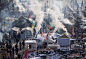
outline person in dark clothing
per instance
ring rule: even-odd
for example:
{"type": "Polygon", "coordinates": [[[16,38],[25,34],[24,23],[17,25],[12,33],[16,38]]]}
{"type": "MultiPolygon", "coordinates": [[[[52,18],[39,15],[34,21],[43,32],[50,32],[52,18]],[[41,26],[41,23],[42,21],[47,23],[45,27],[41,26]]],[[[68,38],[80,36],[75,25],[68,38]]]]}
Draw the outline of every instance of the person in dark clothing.
{"type": "Polygon", "coordinates": [[[11,47],[9,49],[13,48],[12,47],[11,43],[9,46],[11,47]]]}
{"type": "Polygon", "coordinates": [[[20,42],[20,51],[21,49],[21,40],[20,42]]]}
{"type": "Polygon", "coordinates": [[[11,56],[12,52],[11,54],[11,48],[10,51],[10,58],[11,56]]]}
{"type": "Polygon", "coordinates": [[[3,58],[4,59],[5,59],[4,55],[3,58]]]}
{"type": "Polygon", "coordinates": [[[18,59],[22,58],[21,57],[20,53],[19,55],[18,53],[18,59]]]}
{"type": "Polygon", "coordinates": [[[18,43],[18,38],[16,38],[16,43],[18,43]]]}
{"type": "Polygon", "coordinates": [[[19,46],[16,44],[15,47],[16,48],[19,46]]]}
{"type": "Polygon", "coordinates": [[[10,59],[9,55],[7,59],[10,59]]]}
{"type": "Polygon", "coordinates": [[[85,47],[83,44],[83,49],[84,51],[85,47]]]}
{"type": "Polygon", "coordinates": [[[6,48],[8,54],[8,43],[6,43],[6,48]]]}
{"type": "Polygon", "coordinates": [[[13,59],[14,57],[14,46],[12,49],[13,59]]]}
{"type": "Polygon", "coordinates": [[[12,50],[14,56],[14,46],[12,49],[12,50]]]}
{"type": "Polygon", "coordinates": [[[18,48],[16,48],[16,56],[18,53],[18,48]]]}
{"type": "Polygon", "coordinates": [[[18,45],[16,44],[15,46],[16,54],[18,54],[18,45]]]}
{"type": "Polygon", "coordinates": [[[23,49],[25,45],[24,40],[23,39],[22,46],[23,44],[23,49]]]}

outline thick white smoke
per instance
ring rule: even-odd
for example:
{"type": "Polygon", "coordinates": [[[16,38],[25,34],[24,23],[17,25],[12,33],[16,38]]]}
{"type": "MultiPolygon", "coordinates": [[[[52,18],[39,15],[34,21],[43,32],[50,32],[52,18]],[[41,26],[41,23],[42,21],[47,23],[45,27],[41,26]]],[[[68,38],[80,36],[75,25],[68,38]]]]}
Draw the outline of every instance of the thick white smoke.
{"type": "Polygon", "coordinates": [[[44,13],[41,8],[42,8],[42,3],[37,0],[31,0],[30,4],[31,3],[30,7],[29,5],[31,11],[33,11],[33,12],[36,16],[37,25],[36,30],[37,34],[39,30],[40,30],[42,21],[43,21],[44,17],[44,13]]]}
{"type": "MultiPolygon", "coordinates": [[[[52,23],[51,21],[51,26],[55,26],[55,28],[53,32],[56,32],[57,29],[60,28],[64,30],[65,32],[66,30],[66,34],[68,34],[67,30],[64,25],[59,21],[61,21],[65,22],[65,19],[62,19],[64,18],[64,14],[62,14],[61,10],[62,12],[62,1],[54,1],[53,5],[51,6],[53,7],[49,6],[50,7],[49,9],[47,9],[47,13],[48,11],[50,15],[51,13],[52,23]],[[61,20],[58,20],[58,18],[62,18],[61,20]],[[51,8],[54,8],[51,10],[50,8],[51,8]]],[[[68,20],[67,18],[66,20],[68,20]]],[[[69,23],[70,23],[70,22],[69,21],[69,23]]]]}
{"type": "Polygon", "coordinates": [[[0,32],[0,42],[2,42],[3,37],[3,33],[0,32]]]}
{"type": "MultiPolygon", "coordinates": [[[[62,13],[63,9],[62,11],[63,7],[63,2],[62,1],[54,0],[51,1],[51,0],[47,3],[45,0],[43,1],[39,0],[41,1],[37,0],[21,0],[21,2],[18,0],[14,0],[13,2],[15,5],[15,10],[13,11],[16,11],[16,6],[17,7],[19,7],[19,12],[24,13],[25,13],[29,14],[31,10],[36,16],[37,25],[36,30],[36,32],[37,34],[41,27],[41,24],[44,18],[45,18],[44,15],[46,13],[46,14],[50,14],[52,16],[50,17],[52,20],[51,24],[50,22],[51,27],[55,26],[54,32],[59,28],[60,28],[67,32],[67,30],[64,25],[59,21],[61,21],[65,22],[65,19],[62,19],[64,18],[64,14],[62,13]],[[46,7],[46,11],[47,12],[44,12],[45,8],[45,2],[47,5],[46,6],[48,5],[48,7],[46,7]],[[62,18],[61,20],[58,20],[58,18],[62,18]]],[[[13,19],[15,16],[16,15],[12,16],[8,13],[3,12],[2,14],[6,13],[5,14],[4,19],[6,15],[9,15],[9,19],[13,19]]],[[[11,22],[10,21],[9,27],[12,27],[10,26],[11,22]]],[[[70,23],[67,18],[66,21],[68,21],[70,23]]],[[[22,15],[24,14],[20,14],[18,15],[22,15]]],[[[16,12],[16,13],[17,13],[18,12],[16,12]]],[[[47,20],[48,20],[48,19],[47,18],[47,20]]],[[[8,25],[7,24],[7,26],[8,26],[8,25]]]]}
{"type": "MultiPolygon", "coordinates": [[[[44,13],[45,13],[43,9],[42,11],[42,8],[45,9],[44,5],[45,6],[44,4],[46,3],[46,6],[48,5],[48,8],[46,7],[46,14],[50,14],[52,16],[50,17],[52,20],[51,24],[50,22],[52,28],[52,26],[55,26],[54,32],[56,32],[57,29],[60,28],[64,30],[64,32],[65,30],[68,35],[67,30],[64,25],[59,21],[61,21],[66,22],[64,21],[65,19],[62,19],[64,18],[64,14],[62,12],[63,5],[63,1],[54,0],[52,1],[48,1],[48,3],[44,0],[44,1],[39,0],[41,1],[37,0],[21,0],[21,2],[20,2],[17,0],[15,0],[16,6],[17,7],[18,5],[19,9],[20,12],[25,12],[29,13],[30,10],[31,11],[36,15],[36,19],[37,23],[36,32],[38,32],[40,30],[42,21],[43,21],[44,17],[44,13]],[[58,20],[58,18],[63,18],[61,19],[63,20],[58,20]],[[24,4],[25,6],[26,7],[23,6],[24,4]],[[22,4],[23,4],[23,5],[22,6],[22,4]],[[28,10],[29,10],[29,11],[28,11],[28,10]]],[[[67,20],[69,19],[66,19],[66,21],[67,20]]],[[[68,22],[70,23],[69,20],[68,22]]]]}
{"type": "Polygon", "coordinates": [[[37,33],[37,34],[41,27],[41,23],[42,23],[44,17],[44,12],[41,9],[42,8],[42,3],[39,2],[38,0],[26,0],[24,1],[24,0],[21,0],[21,2],[19,2],[18,0],[16,0],[14,2],[16,4],[15,7],[19,7],[19,12],[22,12],[22,13],[24,12],[24,13],[29,13],[31,10],[36,15],[37,27],[35,28],[37,33]],[[22,5],[22,4],[24,4],[22,5]],[[25,5],[23,6],[23,5],[25,5]],[[25,6],[25,7],[24,6],[25,6]]]}

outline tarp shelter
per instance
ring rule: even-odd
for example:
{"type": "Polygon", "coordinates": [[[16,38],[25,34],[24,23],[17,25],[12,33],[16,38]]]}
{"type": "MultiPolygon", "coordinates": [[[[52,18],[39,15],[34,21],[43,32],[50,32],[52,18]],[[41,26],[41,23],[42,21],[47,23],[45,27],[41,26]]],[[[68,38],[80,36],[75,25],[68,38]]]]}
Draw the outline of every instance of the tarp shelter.
{"type": "Polygon", "coordinates": [[[21,33],[21,39],[25,39],[32,38],[33,33],[33,29],[29,27],[25,27],[27,28],[22,28],[21,33]]]}
{"type": "Polygon", "coordinates": [[[13,27],[12,30],[17,32],[17,34],[20,30],[21,29],[17,27],[13,27]]]}
{"type": "Polygon", "coordinates": [[[58,44],[63,47],[67,47],[70,46],[70,38],[65,34],[64,34],[57,39],[57,44],[58,44]]]}
{"type": "Polygon", "coordinates": [[[16,27],[13,27],[11,30],[11,37],[14,38],[15,38],[15,37],[19,32],[20,34],[20,28],[16,27]]]}
{"type": "Polygon", "coordinates": [[[37,45],[35,40],[25,40],[25,49],[29,51],[34,51],[35,50],[36,52],[37,48],[37,45]]]}
{"type": "Polygon", "coordinates": [[[27,27],[31,27],[31,23],[32,25],[31,21],[26,17],[22,16],[20,17],[19,18],[19,19],[14,21],[12,24],[13,24],[12,27],[16,26],[15,27],[23,28],[27,27]]]}

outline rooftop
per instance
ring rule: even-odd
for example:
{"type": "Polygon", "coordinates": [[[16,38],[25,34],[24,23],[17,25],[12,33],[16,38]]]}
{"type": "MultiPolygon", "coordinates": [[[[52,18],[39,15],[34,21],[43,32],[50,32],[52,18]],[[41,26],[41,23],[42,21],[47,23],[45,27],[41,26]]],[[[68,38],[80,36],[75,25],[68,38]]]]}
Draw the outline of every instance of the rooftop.
{"type": "Polygon", "coordinates": [[[69,37],[65,34],[64,34],[58,38],[71,38],[69,37]]]}
{"type": "Polygon", "coordinates": [[[36,43],[36,41],[34,40],[26,40],[25,43],[36,43]]]}
{"type": "Polygon", "coordinates": [[[13,27],[12,30],[17,31],[21,30],[19,29],[21,28],[13,27]]]}

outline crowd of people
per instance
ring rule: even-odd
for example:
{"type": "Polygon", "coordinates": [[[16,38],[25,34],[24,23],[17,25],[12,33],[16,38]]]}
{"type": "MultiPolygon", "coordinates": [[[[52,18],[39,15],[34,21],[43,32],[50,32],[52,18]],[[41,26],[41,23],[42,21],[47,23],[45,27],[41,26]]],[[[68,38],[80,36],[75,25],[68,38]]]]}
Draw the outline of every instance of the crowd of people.
{"type": "MultiPolygon", "coordinates": [[[[5,55],[1,55],[1,57],[2,59],[6,59],[9,58],[7,59],[12,58],[10,59],[14,58],[15,55],[17,55],[18,59],[20,59],[20,55],[21,56],[18,52],[22,50],[23,48],[24,50],[25,43],[23,42],[26,40],[22,40],[24,41],[17,42],[16,43],[14,46],[10,43],[8,42],[5,44],[6,48],[4,49],[6,52],[6,54],[5,55]],[[19,44],[18,45],[18,43],[19,43],[19,44]]],[[[2,46],[1,48],[3,48],[2,46]]]]}

